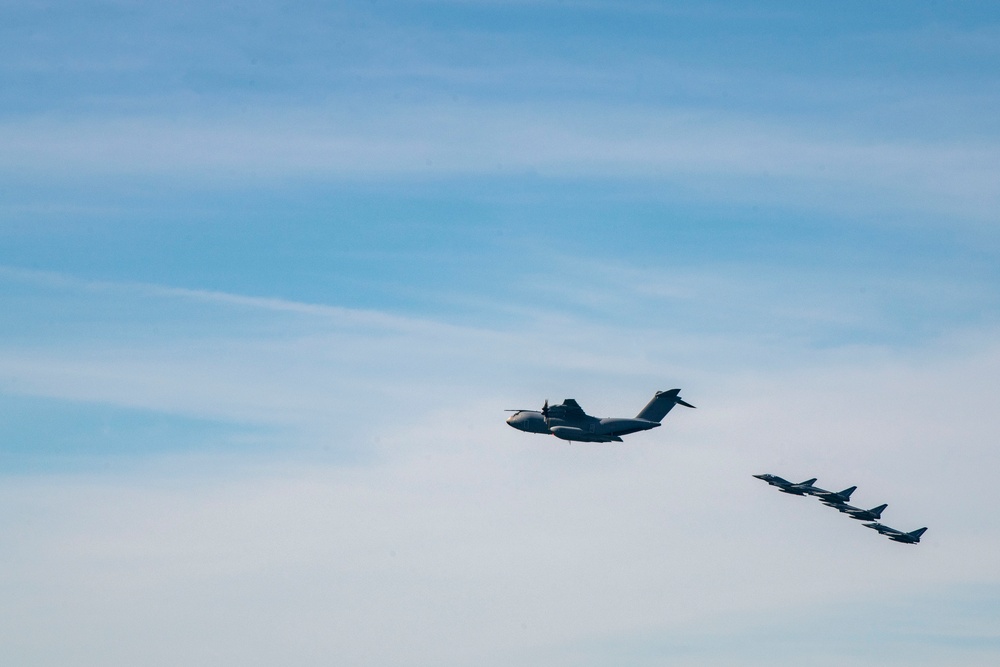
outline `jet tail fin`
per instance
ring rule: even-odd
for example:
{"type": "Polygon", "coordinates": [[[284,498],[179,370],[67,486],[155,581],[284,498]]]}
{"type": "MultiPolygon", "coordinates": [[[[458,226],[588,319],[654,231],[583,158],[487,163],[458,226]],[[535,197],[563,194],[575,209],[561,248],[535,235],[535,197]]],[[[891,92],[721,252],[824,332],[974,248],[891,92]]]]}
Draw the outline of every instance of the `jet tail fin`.
{"type": "Polygon", "coordinates": [[[673,389],[668,391],[658,391],[650,401],[638,414],[636,418],[649,421],[660,422],[673,407],[678,404],[693,408],[694,406],[689,404],[682,400],[679,396],[680,389],[673,389]]]}
{"type": "Polygon", "coordinates": [[[857,488],[857,486],[853,486],[839,492],[838,496],[839,495],[843,497],[849,501],[850,497],[857,488]]]}
{"type": "Polygon", "coordinates": [[[915,538],[919,539],[927,529],[927,527],[924,527],[913,531],[909,533],[909,535],[915,538]]]}
{"type": "Polygon", "coordinates": [[[882,512],[887,508],[888,504],[883,504],[873,508],[869,510],[876,519],[880,518],[882,512]]]}

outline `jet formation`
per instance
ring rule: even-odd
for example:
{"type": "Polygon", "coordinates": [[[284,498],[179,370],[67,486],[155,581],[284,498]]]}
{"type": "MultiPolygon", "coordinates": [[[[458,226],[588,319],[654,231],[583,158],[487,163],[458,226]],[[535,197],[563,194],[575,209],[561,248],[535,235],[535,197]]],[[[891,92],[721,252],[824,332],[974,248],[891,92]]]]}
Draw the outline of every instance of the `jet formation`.
{"type": "Polygon", "coordinates": [[[646,406],[633,418],[600,418],[588,415],[574,399],[566,399],[560,404],[549,406],[547,398],[540,411],[524,409],[506,411],[515,413],[506,420],[511,427],[529,433],[552,435],[567,441],[608,443],[606,442],[622,442],[622,436],[659,427],[664,417],[677,405],[695,408],[679,397],[680,388],[667,391],[658,391],[646,406]]]}
{"type": "Polygon", "coordinates": [[[796,483],[771,474],[752,475],[762,480],[786,494],[802,496],[808,495],[818,498],[823,504],[849,516],[854,519],[871,522],[863,524],[894,541],[909,544],[920,543],[920,538],[927,529],[926,527],[909,532],[901,531],[879,523],[883,511],[887,508],[887,503],[867,510],[849,505],[848,501],[857,487],[853,486],[838,492],[831,492],[815,486],[816,477],[796,483]]]}

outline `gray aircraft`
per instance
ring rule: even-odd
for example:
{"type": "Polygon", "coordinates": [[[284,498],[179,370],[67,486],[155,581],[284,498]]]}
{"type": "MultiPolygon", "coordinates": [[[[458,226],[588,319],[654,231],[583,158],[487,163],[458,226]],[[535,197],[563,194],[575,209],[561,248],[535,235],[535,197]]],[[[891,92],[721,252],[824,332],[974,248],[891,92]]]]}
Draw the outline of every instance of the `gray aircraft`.
{"type": "Polygon", "coordinates": [[[770,485],[777,487],[779,491],[789,494],[802,496],[811,494],[814,488],[813,483],[817,481],[817,478],[812,478],[799,483],[794,483],[777,476],[769,474],[752,475],[766,482],[770,485]]]}
{"type": "Polygon", "coordinates": [[[529,433],[552,435],[564,440],[583,442],[622,442],[622,436],[659,427],[663,418],[677,404],[691,408],[696,407],[679,398],[680,388],[667,391],[658,391],[646,406],[633,418],[600,418],[588,415],[574,399],[565,399],[562,404],[549,406],[547,399],[541,410],[507,410],[515,413],[505,421],[512,427],[529,433]]]}
{"type": "Polygon", "coordinates": [[[842,513],[848,514],[851,518],[866,521],[878,521],[882,513],[888,505],[886,503],[868,510],[863,509],[851,506],[845,503],[825,501],[821,501],[826,505],[835,509],[842,513]]]}
{"type": "Polygon", "coordinates": [[[823,502],[838,503],[845,503],[849,501],[850,497],[857,488],[855,485],[839,492],[832,492],[821,489],[817,487],[811,487],[813,488],[806,492],[818,498],[823,502]]]}
{"type": "Polygon", "coordinates": [[[889,527],[877,522],[862,524],[866,527],[872,528],[881,534],[886,536],[891,540],[902,543],[913,544],[919,543],[921,535],[927,530],[926,526],[908,533],[889,527]]]}

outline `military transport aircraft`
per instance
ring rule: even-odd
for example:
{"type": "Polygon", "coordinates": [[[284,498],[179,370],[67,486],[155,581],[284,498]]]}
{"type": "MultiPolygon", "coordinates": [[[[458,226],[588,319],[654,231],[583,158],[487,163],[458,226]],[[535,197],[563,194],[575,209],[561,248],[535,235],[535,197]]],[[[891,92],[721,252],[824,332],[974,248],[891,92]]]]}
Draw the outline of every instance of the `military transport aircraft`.
{"type": "Polygon", "coordinates": [[[842,513],[848,514],[851,518],[866,521],[878,521],[883,511],[888,507],[886,503],[868,510],[863,509],[851,506],[845,503],[821,501],[826,505],[835,509],[842,513]]]}
{"type": "Polygon", "coordinates": [[[770,485],[777,487],[781,492],[799,496],[811,494],[812,490],[816,488],[812,484],[817,481],[817,478],[812,478],[799,483],[793,483],[775,475],[767,474],[753,475],[753,476],[766,482],[770,485]]]}
{"type": "Polygon", "coordinates": [[[889,527],[877,522],[862,524],[866,527],[872,528],[881,534],[886,536],[891,540],[903,543],[912,544],[919,543],[921,535],[927,530],[926,526],[908,533],[889,527]]]}
{"type": "Polygon", "coordinates": [[[676,404],[691,408],[696,407],[679,398],[680,388],[667,391],[658,391],[646,406],[633,418],[600,418],[588,415],[574,399],[565,399],[562,404],[549,406],[547,398],[541,410],[507,410],[514,413],[506,421],[512,428],[531,433],[553,435],[563,440],[583,442],[622,442],[621,436],[658,427],[665,416],[676,404]]]}

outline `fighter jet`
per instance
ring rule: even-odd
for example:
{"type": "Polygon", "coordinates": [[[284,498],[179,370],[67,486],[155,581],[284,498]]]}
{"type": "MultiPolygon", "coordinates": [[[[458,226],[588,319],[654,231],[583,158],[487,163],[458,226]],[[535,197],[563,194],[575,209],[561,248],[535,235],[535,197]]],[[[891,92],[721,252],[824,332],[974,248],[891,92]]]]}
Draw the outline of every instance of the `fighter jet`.
{"type": "Polygon", "coordinates": [[[845,503],[849,501],[850,497],[857,488],[855,485],[839,492],[832,492],[821,489],[817,487],[813,487],[807,491],[808,494],[818,498],[823,502],[841,503],[845,503]]]}
{"type": "Polygon", "coordinates": [[[680,388],[667,391],[658,391],[646,406],[633,418],[600,418],[588,415],[574,399],[565,399],[562,404],[550,406],[546,400],[541,411],[529,410],[507,410],[516,413],[505,420],[512,428],[531,433],[553,435],[562,440],[584,442],[622,442],[622,436],[659,427],[663,418],[676,404],[691,408],[696,407],[679,398],[680,388]]]}
{"type": "Polygon", "coordinates": [[[779,477],[767,474],[753,476],[765,481],[769,484],[778,487],[781,492],[797,495],[809,495],[819,498],[822,502],[839,503],[846,503],[857,487],[853,486],[838,492],[833,492],[814,486],[815,478],[796,484],[779,477]]]}
{"type": "Polygon", "coordinates": [[[842,513],[848,514],[851,518],[866,521],[879,521],[882,512],[886,509],[887,505],[886,503],[868,510],[863,509],[851,506],[845,503],[821,501],[826,505],[835,509],[842,513]]]}
{"type": "Polygon", "coordinates": [[[769,474],[752,475],[766,482],[770,485],[777,487],[779,491],[789,494],[802,496],[811,494],[812,490],[816,488],[812,484],[817,481],[817,478],[812,478],[799,483],[793,483],[780,477],[769,474]]]}
{"type": "Polygon", "coordinates": [[[886,536],[891,540],[903,543],[912,544],[919,543],[921,535],[927,530],[926,526],[908,533],[889,527],[877,522],[862,524],[866,527],[872,528],[881,534],[886,536]]]}

